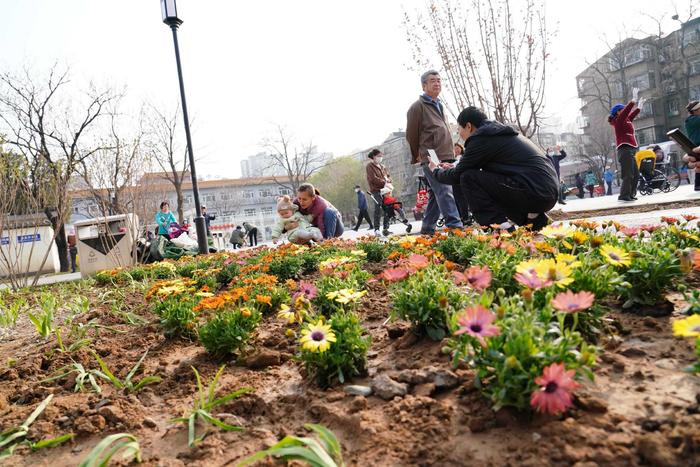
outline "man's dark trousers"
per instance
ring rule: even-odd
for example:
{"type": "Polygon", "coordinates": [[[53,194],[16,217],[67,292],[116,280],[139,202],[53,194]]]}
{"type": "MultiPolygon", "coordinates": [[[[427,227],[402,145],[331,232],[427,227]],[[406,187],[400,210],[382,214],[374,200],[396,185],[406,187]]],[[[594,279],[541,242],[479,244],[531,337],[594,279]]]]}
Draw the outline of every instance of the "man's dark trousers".
{"type": "Polygon", "coordinates": [[[363,220],[367,220],[370,229],[374,229],[373,223],[369,214],[368,210],[366,208],[364,209],[360,209],[359,212],[357,222],[354,228],[354,230],[358,230],[363,220]]]}
{"type": "Polygon", "coordinates": [[[519,181],[502,174],[473,169],[463,172],[460,178],[460,183],[473,216],[480,225],[488,226],[492,224],[501,224],[509,220],[518,225],[526,225],[528,221],[527,213],[540,213],[548,211],[555,205],[558,199],[558,193],[553,192],[549,198],[544,199],[532,193],[530,189],[519,181]]]}
{"type": "Polygon", "coordinates": [[[623,145],[618,148],[617,153],[622,175],[622,181],[619,196],[620,199],[630,199],[636,196],[639,173],[635,158],[636,148],[628,145],[623,145]]]}

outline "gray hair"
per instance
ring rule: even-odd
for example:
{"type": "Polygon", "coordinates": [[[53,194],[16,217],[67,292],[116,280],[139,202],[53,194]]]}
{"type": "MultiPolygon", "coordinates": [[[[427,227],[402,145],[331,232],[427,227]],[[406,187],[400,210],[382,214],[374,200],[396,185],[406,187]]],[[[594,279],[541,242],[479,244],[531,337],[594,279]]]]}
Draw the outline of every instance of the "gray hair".
{"type": "Polygon", "coordinates": [[[429,76],[434,75],[439,75],[438,71],[432,69],[427,71],[421,75],[421,84],[424,85],[427,83],[429,76]]]}

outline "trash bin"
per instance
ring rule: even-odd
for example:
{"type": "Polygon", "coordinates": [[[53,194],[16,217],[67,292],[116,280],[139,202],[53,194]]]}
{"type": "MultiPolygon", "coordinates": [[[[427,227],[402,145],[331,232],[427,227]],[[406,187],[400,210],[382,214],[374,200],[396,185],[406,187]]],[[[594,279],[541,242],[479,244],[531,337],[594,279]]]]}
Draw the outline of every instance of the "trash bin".
{"type": "Polygon", "coordinates": [[[60,271],[60,264],[58,250],[53,240],[54,232],[47,217],[43,214],[17,215],[8,215],[2,224],[0,234],[0,277],[22,276],[39,272],[44,273],[55,273],[60,271]]]}
{"type": "Polygon", "coordinates": [[[98,271],[131,265],[136,263],[132,253],[138,230],[138,217],[132,213],[95,218],[74,223],[78,253],[78,262],[80,269],[81,277],[86,277],[98,271]]]}

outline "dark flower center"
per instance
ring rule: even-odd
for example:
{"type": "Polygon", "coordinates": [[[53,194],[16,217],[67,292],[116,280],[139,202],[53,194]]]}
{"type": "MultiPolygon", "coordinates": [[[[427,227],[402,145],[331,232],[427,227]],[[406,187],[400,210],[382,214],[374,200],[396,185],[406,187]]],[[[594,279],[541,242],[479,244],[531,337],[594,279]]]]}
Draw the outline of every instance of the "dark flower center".
{"type": "Polygon", "coordinates": [[[324,340],[324,333],[321,331],[315,331],[311,333],[311,339],[315,341],[320,341],[324,340]]]}
{"type": "Polygon", "coordinates": [[[614,260],[617,261],[621,260],[620,259],[620,257],[616,254],[611,252],[610,254],[609,252],[609,257],[614,260]]]}
{"type": "Polygon", "coordinates": [[[571,303],[568,305],[568,309],[570,310],[574,310],[579,308],[578,304],[576,303],[571,303]]]}
{"type": "Polygon", "coordinates": [[[552,393],[556,391],[558,387],[557,383],[555,382],[549,382],[546,386],[544,392],[548,393],[552,393]]]}
{"type": "Polygon", "coordinates": [[[469,276],[471,277],[467,277],[467,281],[471,284],[475,284],[473,283],[477,282],[478,278],[473,276],[469,276]]]}
{"type": "Polygon", "coordinates": [[[479,333],[482,331],[482,327],[481,324],[477,324],[479,323],[470,325],[470,327],[471,331],[475,333],[479,333]]]}

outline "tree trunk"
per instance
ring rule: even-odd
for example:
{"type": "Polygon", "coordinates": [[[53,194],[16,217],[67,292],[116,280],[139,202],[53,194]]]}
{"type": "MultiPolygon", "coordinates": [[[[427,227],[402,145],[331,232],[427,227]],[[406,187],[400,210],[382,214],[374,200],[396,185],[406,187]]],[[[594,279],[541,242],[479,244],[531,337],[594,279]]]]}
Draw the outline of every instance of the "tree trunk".
{"type": "Polygon", "coordinates": [[[55,240],[58,252],[61,272],[68,272],[70,269],[70,264],[65,228],[60,216],[56,216],[52,215],[52,208],[45,208],[45,213],[50,222],[55,232],[57,232],[55,240]]]}
{"type": "Polygon", "coordinates": [[[183,207],[184,201],[184,197],[182,191],[182,185],[176,185],[177,208],[178,217],[178,221],[181,226],[184,222],[184,211],[183,207]]]}

